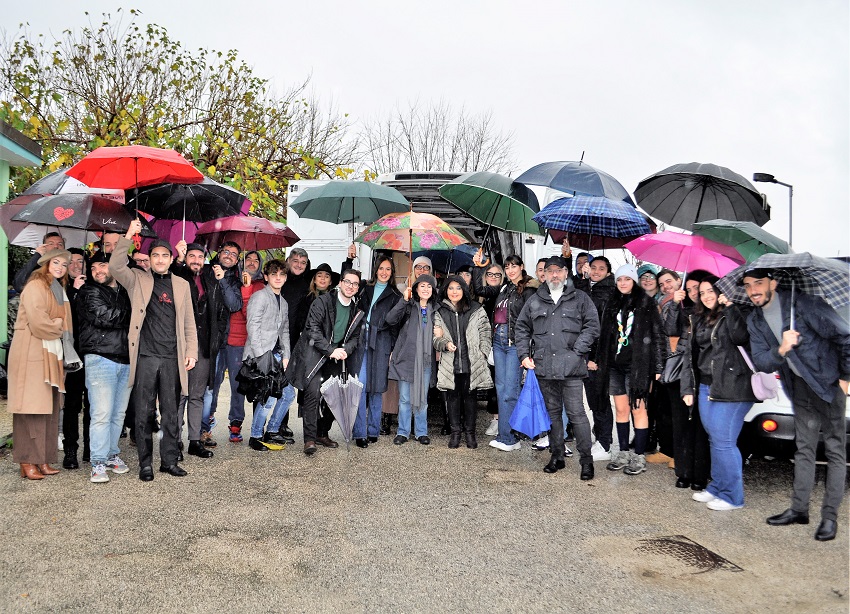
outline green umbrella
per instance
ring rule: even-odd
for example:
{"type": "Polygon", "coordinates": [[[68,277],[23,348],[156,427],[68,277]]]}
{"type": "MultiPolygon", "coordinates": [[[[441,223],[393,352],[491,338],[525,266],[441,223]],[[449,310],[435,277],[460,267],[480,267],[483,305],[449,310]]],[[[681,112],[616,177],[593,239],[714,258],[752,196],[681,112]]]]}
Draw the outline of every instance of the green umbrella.
{"type": "Polygon", "coordinates": [[[764,230],[753,222],[716,219],[707,221],[694,223],[693,228],[694,234],[735,248],[749,263],[761,256],[768,253],[789,254],[791,250],[787,242],[778,238],[764,230]]]}

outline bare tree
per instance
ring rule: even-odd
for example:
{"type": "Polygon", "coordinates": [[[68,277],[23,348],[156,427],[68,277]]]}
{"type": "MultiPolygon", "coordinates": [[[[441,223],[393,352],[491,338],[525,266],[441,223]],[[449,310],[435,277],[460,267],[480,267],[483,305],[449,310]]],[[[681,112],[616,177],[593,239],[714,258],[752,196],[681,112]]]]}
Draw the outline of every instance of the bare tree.
{"type": "Polygon", "coordinates": [[[398,106],[386,117],[373,119],[365,123],[360,136],[365,164],[380,173],[403,171],[434,171],[438,170],[472,172],[477,171],[508,172],[513,169],[514,135],[499,130],[495,125],[491,110],[477,115],[469,113],[462,107],[456,111],[444,100],[427,107],[416,101],[403,108],[398,106]]]}

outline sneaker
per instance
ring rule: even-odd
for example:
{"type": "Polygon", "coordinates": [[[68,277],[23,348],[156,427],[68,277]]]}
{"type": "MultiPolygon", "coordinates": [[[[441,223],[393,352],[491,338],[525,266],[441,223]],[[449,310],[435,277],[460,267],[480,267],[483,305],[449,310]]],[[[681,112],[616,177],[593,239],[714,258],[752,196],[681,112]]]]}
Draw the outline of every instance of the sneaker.
{"type": "Polygon", "coordinates": [[[106,470],[106,465],[100,463],[92,466],[90,480],[93,483],[103,483],[111,481],[106,470]]]}
{"type": "Polygon", "coordinates": [[[498,434],[499,430],[499,422],[497,418],[491,420],[490,424],[486,430],[484,435],[490,436],[494,436],[498,434]]]}
{"type": "Polygon", "coordinates": [[[508,452],[521,449],[521,444],[518,442],[514,444],[506,444],[498,441],[494,439],[490,441],[489,446],[505,452],[508,452]]]}
{"type": "Polygon", "coordinates": [[[60,450],[64,451],[64,446],[62,434],[61,433],[58,437],[58,450],[60,450]]]}
{"type": "Polygon", "coordinates": [[[722,499],[718,498],[715,498],[705,504],[707,508],[716,511],[728,511],[737,509],[741,509],[744,505],[734,505],[722,499]]]}
{"type": "Polygon", "coordinates": [[[617,471],[622,470],[629,464],[631,454],[627,451],[619,451],[612,459],[605,468],[611,471],[617,471]]]}
{"type": "Polygon", "coordinates": [[[692,494],[692,499],[698,502],[707,503],[717,498],[712,494],[706,490],[702,490],[692,494]]]}
{"type": "Polygon", "coordinates": [[[628,464],[623,470],[625,474],[632,475],[637,475],[645,471],[646,471],[646,460],[645,456],[632,453],[628,464]]]}
{"type": "Polygon", "coordinates": [[[209,427],[211,432],[215,427],[217,423],[216,419],[215,419],[214,415],[210,415],[209,420],[209,427]]]}
{"type": "Polygon", "coordinates": [[[592,445],[591,450],[592,457],[594,461],[608,461],[612,460],[611,452],[605,450],[603,446],[597,441],[592,445]]]}
{"type": "Polygon", "coordinates": [[[568,458],[573,456],[573,452],[569,447],[565,445],[565,449],[564,454],[565,458],[568,458]]]}
{"type": "Polygon", "coordinates": [[[123,474],[129,472],[129,468],[126,464],[118,455],[114,455],[107,460],[106,464],[106,468],[114,473],[119,474],[123,474]]]}
{"type": "Polygon", "coordinates": [[[206,447],[216,447],[218,443],[214,441],[210,432],[202,432],[201,435],[201,443],[206,447]]]}
{"type": "Polygon", "coordinates": [[[230,432],[229,441],[233,443],[240,443],[244,440],[241,434],[241,426],[231,425],[229,428],[230,432]]]}
{"type": "Polygon", "coordinates": [[[545,450],[549,448],[549,440],[548,435],[544,435],[538,439],[532,444],[532,448],[539,451],[545,450]]]}

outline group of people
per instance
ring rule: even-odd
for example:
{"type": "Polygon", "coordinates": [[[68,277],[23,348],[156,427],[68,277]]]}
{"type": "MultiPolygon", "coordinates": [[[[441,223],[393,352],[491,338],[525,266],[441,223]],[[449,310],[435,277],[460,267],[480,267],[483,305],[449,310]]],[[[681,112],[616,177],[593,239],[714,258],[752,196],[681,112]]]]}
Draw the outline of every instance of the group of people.
{"type": "Polygon", "coordinates": [[[153,430],[161,429],[160,472],[182,477],[184,413],[190,455],[210,459],[216,444],[211,434],[225,371],[230,376],[229,441],[241,442],[246,403],[236,380],[244,361],[264,358],[285,374],[285,383],[276,395],[254,402],[248,446],[261,453],[295,441],[287,420],[294,400],[303,421],[304,454],[339,446],[329,435],[334,419],[322,397],[323,382],[347,372],[364,384],[352,435],[358,448],[369,448],[387,428],[388,390],[397,389],[398,424],[393,444],[431,443],[428,431],[429,389],[442,392],[449,448],[477,448],[478,391],[495,389],[496,412],[490,430],[492,448],[509,453],[522,446],[509,424],[527,371],[534,369],[552,425],[533,445],[551,452],[543,471],[551,474],[565,468],[567,423],[575,439],[582,481],[594,479],[594,461],[606,461],[606,469],[636,476],[647,470],[647,454],[666,460],[676,470],[676,487],[693,489],[693,498],[720,512],[744,506],[742,459],[735,443],[755,398],[750,382],[750,362],[762,371],[777,372],[795,407],[798,443],[792,508],[767,520],[771,524],[807,523],[818,431],[823,430],[829,464],[819,539],[832,539],[845,480],[844,406],[850,372],[850,334],[846,323],[818,297],[797,296],[797,318],[793,329],[787,316],[791,298],[778,291],[771,270],[748,270],[741,281],[753,305],[735,306],[717,291],[717,277],[703,271],[678,272],[625,264],[612,273],[608,258],[577,255],[564,243],[561,255],[539,260],[532,278],[519,255],[509,255],[502,266],[475,262],[437,280],[430,259],[416,258],[410,283],[398,285],[392,255],[376,253],[369,281],[346,260],[339,275],[325,262],[312,270],[307,252],[295,247],[285,260],[264,261],[260,252],[245,252],[234,242],[224,242],[210,263],[203,245],[180,243],[151,242],[146,254],[129,251],[141,225],[134,221],[124,237],[106,233],[94,255],[66,249],[60,236],[51,233],[14,282],[23,286],[9,361],[9,410],[14,414],[15,456],[24,477],[37,480],[56,472],[58,422],[64,394],[64,468],[78,468],[79,414],[83,412],[83,460],[91,462],[91,482],[109,482],[109,474],[130,471],[117,447],[129,413],[142,481],[153,480],[153,430]],[[83,370],[64,373],[74,349],[82,356],[83,370]]]}

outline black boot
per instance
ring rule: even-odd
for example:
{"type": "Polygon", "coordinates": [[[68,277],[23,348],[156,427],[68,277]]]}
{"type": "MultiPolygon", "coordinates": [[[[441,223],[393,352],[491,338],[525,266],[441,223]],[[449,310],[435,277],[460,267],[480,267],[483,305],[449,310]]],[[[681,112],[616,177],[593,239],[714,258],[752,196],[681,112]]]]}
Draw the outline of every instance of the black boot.
{"type": "Polygon", "coordinates": [[[448,448],[454,449],[458,448],[460,444],[461,434],[460,432],[451,433],[448,444],[448,448]]]}
{"type": "Polygon", "coordinates": [[[391,414],[385,413],[382,416],[380,431],[381,435],[391,435],[391,414]]]}
{"type": "Polygon", "coordinates": [[[67,444],[65,444],[64,449],[64,457],[62,465],[66,469],[79,469],[79,464],[77,458],[77,452],[78,448],[75,446],[70,446],[67,444]]]}
{"type": "Polygon", "coordinates": [[[466,446],[470,449],[475,449],[478,447],[476,435],[474,431],[467,430],[465,434],[466,446]]]}

